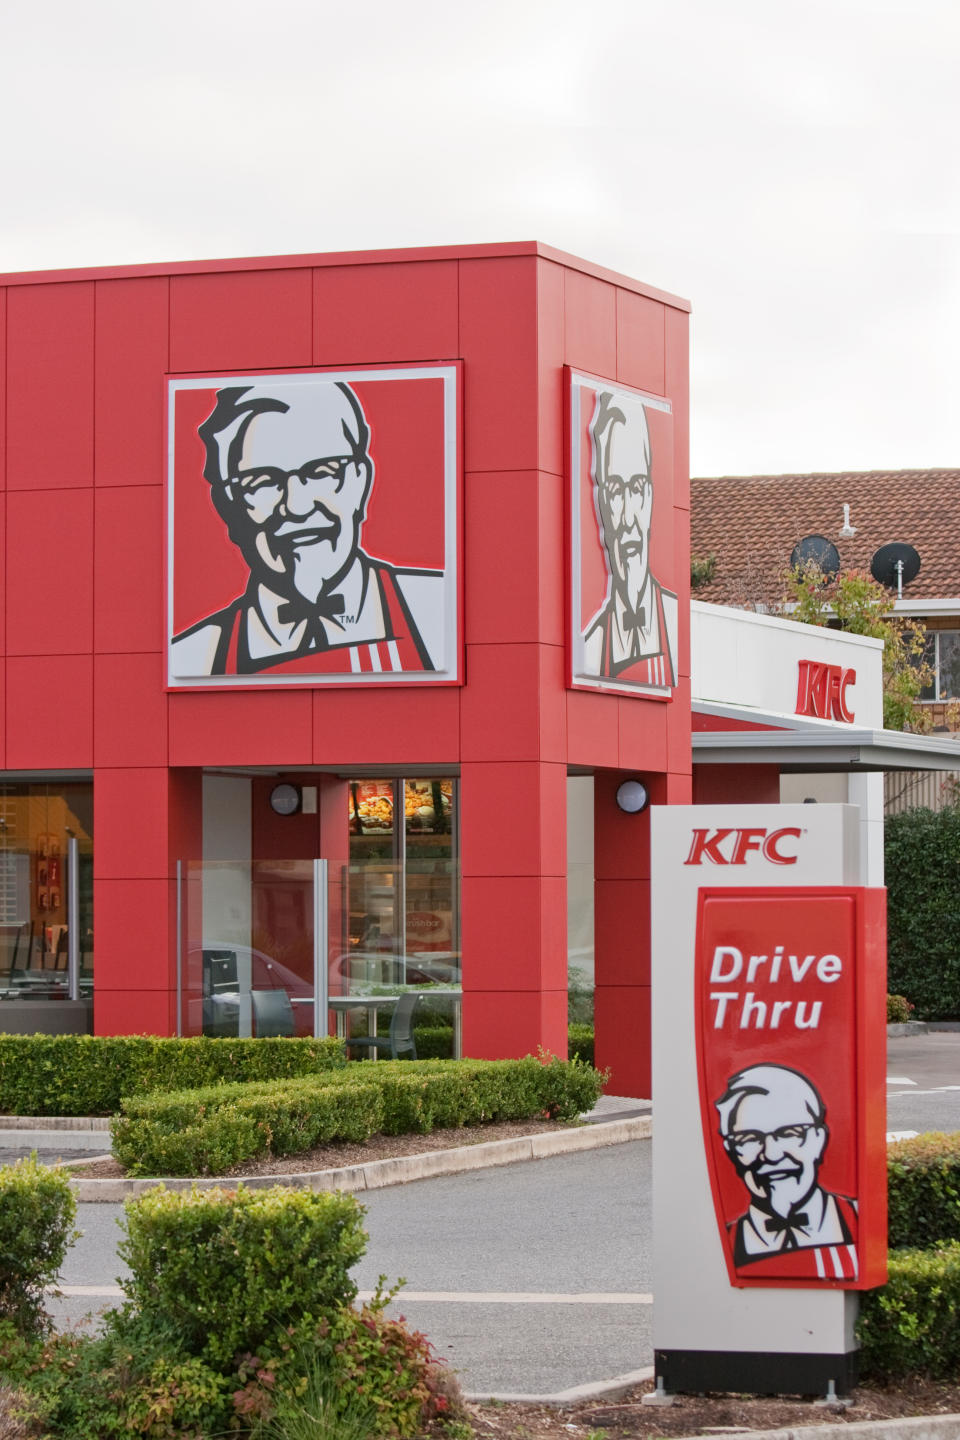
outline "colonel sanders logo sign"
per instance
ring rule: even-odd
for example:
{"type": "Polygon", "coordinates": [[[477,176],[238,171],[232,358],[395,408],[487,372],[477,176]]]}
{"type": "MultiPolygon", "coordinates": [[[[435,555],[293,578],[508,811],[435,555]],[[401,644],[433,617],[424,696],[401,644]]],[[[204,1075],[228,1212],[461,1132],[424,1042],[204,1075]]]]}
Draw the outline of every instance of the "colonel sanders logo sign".
{"type": "Polygon", "coordinates": [[[573,373],[570,378],[571,683],[576,686],[669,699],[677,681],[678,599],[669,582],[673,566],[671,411],[665,400],[573,373]]]}
{"type": "Polygon", "coordinates": [[[458,678],[456,368],[426,366],[400,370],[246,376],[169,382],[170,471],[168,484],[169,684],[191,686],[454,681],[458,678]]]}
{"type": "Polygon", "coordinates": [[[858,1036],[857,1015],[863,981],[859,892],[731,888],[700,891],[695,975],[699,1088],[704,1138],[717,1221],[731,1282],[737,1285],[859,1286],[869,1268],[861,1253],[864,1187],[869,1187],[857,1077],[858,1036]]]}

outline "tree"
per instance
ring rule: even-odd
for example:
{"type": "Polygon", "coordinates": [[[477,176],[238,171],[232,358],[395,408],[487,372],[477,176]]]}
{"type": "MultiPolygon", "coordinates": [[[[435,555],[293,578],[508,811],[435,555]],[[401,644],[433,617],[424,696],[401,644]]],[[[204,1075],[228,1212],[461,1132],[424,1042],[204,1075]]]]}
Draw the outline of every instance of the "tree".
{"type": "Polygon", "coordinates": [[[930,710],[917,702],[924,688],[933,682],[933,670],[928,659],[926,628],[916,620],[894,616],[894,597],[863,571],[849,571],[830,579],[813,561],[786,574],[787,594],[784,608],[792,619],[819,626],[837,625],[843,631],[883,639],[883,722],[886,729],[926,733],[934,726],[930,710]]]}

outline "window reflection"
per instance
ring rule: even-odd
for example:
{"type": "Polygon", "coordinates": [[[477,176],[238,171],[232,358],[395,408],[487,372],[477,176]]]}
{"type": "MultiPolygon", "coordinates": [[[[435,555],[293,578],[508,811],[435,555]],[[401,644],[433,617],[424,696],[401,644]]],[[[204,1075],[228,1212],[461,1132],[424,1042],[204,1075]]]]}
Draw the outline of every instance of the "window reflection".
{"type": "Polygon", "coordinates": [[[91,994],[93,981],[92,836],[93,795],[91,782],[47,783],[38,781],[0,784],[0,999],[63,1000],[68,996],[68,862],[71,838],[77,839],[78,871],[80,994],[91,994]]]}

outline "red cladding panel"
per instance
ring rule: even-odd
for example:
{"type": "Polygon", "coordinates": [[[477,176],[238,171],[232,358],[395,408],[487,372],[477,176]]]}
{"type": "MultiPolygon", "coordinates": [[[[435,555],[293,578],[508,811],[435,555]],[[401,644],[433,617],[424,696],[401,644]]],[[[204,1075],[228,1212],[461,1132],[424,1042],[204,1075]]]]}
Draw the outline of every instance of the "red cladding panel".
{"type": "Polygon", "coordinates": [[[96,493],[94,508],[96,532],[96,571],[94,585],[94,629],[96,650],[112,652],[143,652],[162,649],[163,641],[163,497],[159,486],[108,488],[96,493]]]}
{"type": "Polygon", "coordinates": [[[98,1035],[125,1035],[136,1034],[169,1036],[175,1034],[175,1018],[176,998],[175,991],[152,991],[148,990],[103,992],[100,987],[98,970],[98,986],[94,1004],[94,1033],[98,1035]]]}
{"type": "MultiPolygon", "coordinates": [[[[0,655],[6,654],[6,632],[5,628],[6,612],[5,584],[0,583],[0,655]]],[[[6,497],[0,492],[0,557],[6,557],[6,497]]]]}
{"type": "Polygon", "coordinates": [[[12,287],[8,293],[7,360],[7,484],[9,489],[58,490],[67,487],[84,487],[93,485],[93,413],[90,399],[93,388],[94,290],[91,282],[12,287]]]}
{"type": "Polygon", "coordinates": [[[319,365],[366,364],[457,358],[458,351],[457,263],[453,261],[434,262],[323,267],[314,271],[314,363],[319,365]]]}
{"type": "Polygon", "coordinates": [[[44,655],[91,652],[93,641],[93,491],[61,490],[39,496],[33,492],[14,492],[7,495],[6,637],[9,655],[44,655]]]}
{"type": "Polygon", "coordinates": [[[460,688],[434,688],[429,694],[411,687],[375,693],[344,690],[314,694],[313,701],[313,764],[369,764],[374,756],[378,763],[409,767],[427,764],[456,764],[459,759],[460,688]]]}
{"type": "Polygon", "coordinates": [[[662,772],[668,769],[668,730],[674,717],[672,713],[677,705],[677,691],[679,687],[674,687],[672,700],[668,705],[627,697],[614,700],[619,712],[619,741],[618,764],[622,770],[639,770],[643,772],[662,772]]]}
{"type": "Polygon", "coordinates": [[[693,804],[746,804],[763,803],[776,804],[780,802],[780,767],[750,764],[742,765],[698,765],[693,768],[693,804]]]}
{"type": "Polygon", "coordinates": [[[651,1098],[651,989],[643,986],[597,986],[594,996],[596,1039],[595,1065],[601,1069],[609,1069],[611,1074],[604,1088],[609,1095],[651,1098]]]}
{"type": "Polygon", "coordinates": [[[674,526],[675,574],[684,578],[684,587],[683,602],[679,607],[678,622],[678,645],[677,668],[679,677],[690,677],[690,623],[689,592],[687,578],[689,571],[690,545],[690,511],[675,507],[673,514],[674,526]]]}
{"type": "Polygon", "coordinates": [[[526,645],[483,645],[468,647],[469,683],[463,692],[461,708],[461,734],[462,756],[465,760],[565,760],[564,656],[561,647],[526,645]]]}
{"type": "MultiPolygon", "coordinates": [[[[616,801],[617,788],[626,779],[633,778],[634,772],[627,773],[603,771],[594,776],[594,861],[596,881],[611,880],[648,879],[650,874],[649,818],[650,806],[638,814],[629,814],[620,809],[616,801]]],[[[662,779],[643,774],[651,804],[659,803],[662,779]]]]}
{"type": "Polygon", "coordinates": [[[92,660],[91,656],[64,655],[32,657],[9,657],[6,663],[7,766],[11,769],[46,770],[55,768],[86,769],[92,765],[92,688],[92,660]]]}
{"type": "Polygon", "coordinates": [[[671,773],[666,776],[666,803],[681,805],[690,805],[692,801],[692,776],[688,771],[680,773],[671,773]]]}
{"type": "Polygon", "coordinates": [[[560,478],[539,471],[502,473],[478,473],[465,477],[465,617],[467,644],[536,641],[563,644],[563,493],[560,478]]]}
{"type": "Polygon", "coordinates": [[[471,819],[462,832],[462,875],[533,876],[566,874],[566,765],[527,763],[464,763],[461,767],[461,793],[462,813],[471,819]]]}
{"type": "Polygon", "coordinates": [[[538,394],[537,262],[532,258],[463,261],[460,265],[460,352],[464,360],[464,427],[465,469],[500,471],[537,468],[538,458],[537,412],[538,394]]]}
{"type": "Polygon", "coordinates": [[[542,470],[562,477],[564,470],[563,438],[564,434],[564,386],[563,363],[564,341],[564,289],[565,271],[560,265],[540,260],[537,271],[538,291],[538,351],[540,395],[538,464],[542,470]]]}
{"type": "Polygon", "coordinates": [[[565,331],[564,360],[570,365],[603,376],[612,376],[616,373],[617,355],[617,291],[614,286],[567,267],[565,274],[565,292],[564,297],[565,331]]]}
{"type": "Polygon", "coordinates": [[[311,333],[312,297],[311,270],[264,270],[218,274],[176,276],[171,279],[170,367],[175,372],[310,366],[312,354],[311,333]]]}
{"type": "Polygon", "coordinates": [[[147,278],[98,282],[96,286],[95,421],[95,484],[100,485],[163,484],[163,393],[160,381],[168,366],[169,282],[166,277],[147,278]]]}
{"type": "Polygon", "coordinates": [[[689,314],[670,307],[665,307],[665,348],[666,392],[673,404],[674,422],[674,502],[678,505],[690,507],[689,468],[689,314]]]}
{"type": "Polygon", "coordinates": [[[170,765],[243,765],[298,766],[311,764],[311,734],[312,696],[308,691],[293,693],[270,691],[241,693],[227,691],[206,693],[171,693],[169,699],[170,765]]]}
{"type": "Polygon", "coordinates": [[[665,307],[660,303],[630,291],[617,289],[617,379],[624,383],[658,395],[665,395],[665,307]]]}
{"type": "Polygon", "coordinates": [[[465,1001],[463,1009],[463,1054],[474,1058],[517,1058],[537,1053],[539,1049],[565,1058],[567,1052],[567,1035],[566,1026],[567,992],[565,987],[559,991],[514,993],[506,1006],[502,995],[496,992],[471,994],[465,1001]]]}
{"type": "Polygon", "coordinates": [[[94,659],[94,763],[99,766],[124,767],[165,766],[167,762],[167,705],[162,655],[148,654],[97,655],[94,659]]]}
{"type": "Polygon", "coordinates": [[[595,972],[597,985],[650,985],[650,882],[646,880],[599,880],[595,886],[595,972]]]}
{"type": "Polygon", "coordinates": [[[569,690],[566,698],[567,712],[568,760],[569,764],[616,768],[619,756],[619,716],[617,704],[613,697],[569,690]]]}
{"type": "Polygon", "coordinates": [[[95,778],[97,813],[96,845],[94,852],[94,879],[138,879],[167,877],[170,871],[168,836],[168,772],[162,768],[130,768],[126,769],[98,769],[95,778]]]}
{"type": "Polygon", "coordinates": [[[5,488],[6,482],[6,376],[7,372],[6,357],[6,331],[7,293],[6,289],[0,289],[0,489],[5,488]]]}
{"type": "Polygon", "coordinates": [[[683,676],[674,690],[674,698],[667,720],[667,769],[673,772],[689,774],[692,764],[692,750],[690,734],[690,703],[691,683],[689,678],[683,676]]]}
{"type": "Polygon", "coordinates": [[[142,988],[155,994],[175,985],[175,945],[172,932],[175,927],[175,881],[156,879],[100,879],[96,891],[96,948],[95,952],[96,996],[108,991],[125,991],[142,988]]]}
{"type": "Polygon", "coordinates": [[[498,990],[509,992],[566,986],[566,882],[564,877],[506,877],[468,877],[462,882],[463,984],[466,992],[498,990]]]}

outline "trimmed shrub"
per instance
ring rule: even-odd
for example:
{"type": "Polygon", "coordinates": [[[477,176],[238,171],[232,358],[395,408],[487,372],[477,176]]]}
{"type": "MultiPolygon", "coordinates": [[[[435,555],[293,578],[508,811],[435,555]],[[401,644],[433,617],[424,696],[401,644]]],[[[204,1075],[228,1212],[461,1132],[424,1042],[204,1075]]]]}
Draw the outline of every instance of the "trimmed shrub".
{"type": "Polygon", "coordinates": [[[279,1082],[236,1084],[136,1097],[122,1101],[124,1113],[111,1119],[113,1155],[134,1175],[179,1175],[220,1174],[255,1156],[299,1153],[333,1140],[362,1142],[383,1127],[381,1089],[374,1084],[333,1085],[328,1074],[279,1082]]]}
{"type": "Polygon", "coordinates": [[[862,1377],[889,1380],[922,1374],[934,1378],[953,1378],[960,1374],[960,1242],[952,1241],[936,1248],[894,1251],[889,1258],[889,1277],[885,1287],[862,1294],[857,1331],[861,1346],[860,1369],[862,1377]]]}
{"type": "Polygon", "coordinates": [[[65,1035],[0,1035],[0,1113],[41,1116],[108,1115],[118,1111],[121,1097],[158,1090],[174,1090],[233,1081],[270,1080],[321,1073],[346,1065],[343,1042],[334,1038],[315,1039],[270,1037],[251,1039],[220,1039],[201,1037],[181,1039],[146,1036],[104,1037],[65,1035]]]}
{"type": "Polygon", "coordinates": [[[905,996],[916,1008],[916,1018],[924,1020],[960,1018],[960,807],[947,807],[938,812],[918,809],[887,817],[884,828],[885,871],[888,896],[888,986],[891,992],[905,996]]]}
{"type": "Polygon", "coordinates": [[[230,1366],[242,1351],[256,1351],[265,1341],[291,1327],[333,1321],[340,1308],[351,1304],[357,1291],[348,1271],[367,1249],[359,1204],[348,1194],[292,1190],[280,1186],[251,1192],[240,1186],[235,1190],[217,1189],[180,1194],[157,1189],[125,1205],[127,1237],[118,1250],[132,1272],[122,1286],[136,1310],[146,1319],[154,1317],[172,1326],[185,1352],[217,1367],[230,1366]]]}
{"type": "Polygon", "coordinates": [[[385,1061],[358,1063],[317,1076],[267,1084],[238,1084],[123,1099],[123,1113],[112,1120],[113,1152],[133,1175],[219,1174],[254,1156],[299,1153],[329,1141],[362,1141],[375,1134],[427,1133],[435,1129],[525,1119],[542,1114],[564,1122],[593,1107],[604,1078],[582,1063],[526,1059],[495,1061],[385,1061]]]}
{"type": "Polygon", "coordinates": [[[592,1067],[594,1063],[594,1025],[584,1023],[571,1023],[568,1027],[568,1057],[572,1060],[578,1060],[582,1063],[592,1067]]]}
{"type": "Polygon", "coordinates": [[[887,994],[887,1024],[898,1023],[905,1023],[911,1020],[915,1008],[905,996],[887,994]]]}
{"type": "Polygon", "coordinates": [[[26,1335],[43,1333],[50,1323],[43,1306],[43,1289],[55,1282],[67,1250],[77,1233],[73,1228],[76,1207],[67,1176],[61,1172],[42,1165],[34,1157],[0,1168],[0,1320],[11,1321],[19,1333],[26,1335]]]}
{"type": "Polygon", "coordinates": [[[960,1240],[960,1132],[948,1133],[929,1133],[888,1146],[888,1242],[892,1250],[903,1247],[925,1248],[949,1240],[960,1240]]]}

